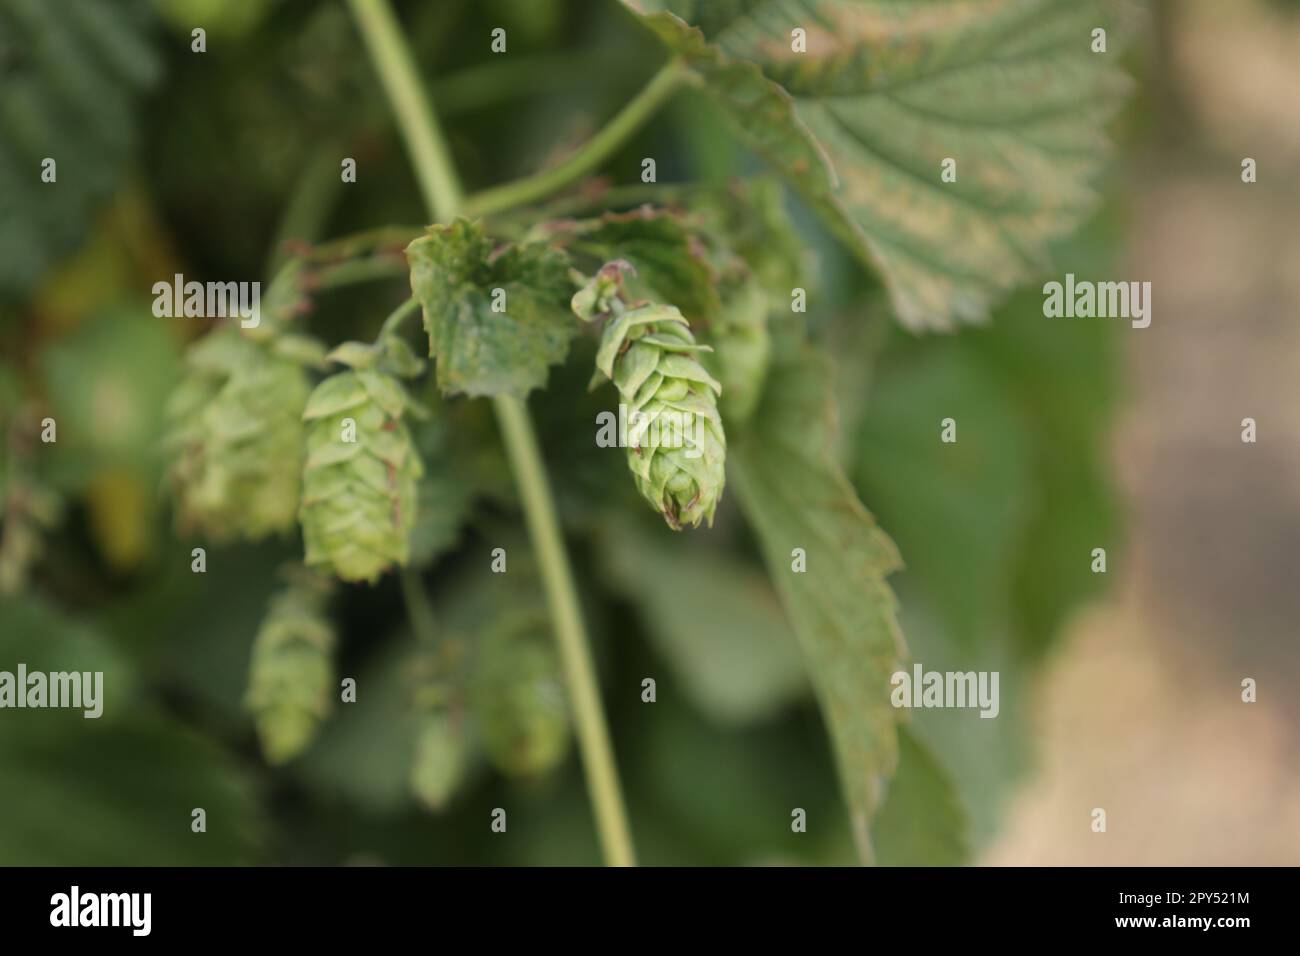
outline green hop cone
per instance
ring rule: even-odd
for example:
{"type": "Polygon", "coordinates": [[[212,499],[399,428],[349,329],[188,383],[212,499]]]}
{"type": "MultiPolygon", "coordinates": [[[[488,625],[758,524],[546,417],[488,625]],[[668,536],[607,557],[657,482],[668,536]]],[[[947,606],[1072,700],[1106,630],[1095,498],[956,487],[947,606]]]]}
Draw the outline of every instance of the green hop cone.
{"type": "Polygon", "coordinates": [[[239,536],[254,540],[292,527],[298,505],[303,453],[301,416],[311,384],[301,364],[276,352],[275,344],[254,342],[231,327],[210,334],[188,350],[185,375],[167,405],[168,432],[164,442],[170,458],[169,475],[181,527],[195,528],[217,542],[239,536]]]}
{"type": "Polygon", "coordinates": [[[458,789],[464,779],[468,764],[467,742],[462,721],[454,714],[445,709],[437,709],[421,716],[410,778],[411,790],[423,806],[434,811],[443,808],[458,789]]]}
{"type": "Polygon", "coordinates": [[[489,761],[506,775],[535,779],[555,767],[566,755],[569,739],[569,725],[562,678],[552,645],[544,630],[545,619],[528,615],[503,624],[485,635],[470,690],[470,703],[489,761]]]}
{"type": "Polygon", "coordinates": [[[627,264],[610,263],[588,285],[574,296],[573,311],[585,319],[608,315],[596,360],[598,371],[613,382],[626,404],[628,462],[640,492],[674,530],[706,520],[710,525],[725,484],[726,437],[716,402],[722,387],[703,367],[696,355],[712,350],[696,342],[685,317],[673,306],[646,303],[629,309],[622,304],[618,277],[627,264]]]}
{"type": "Polygon", "coordinates": [[[374,367],[359,367],[328,377],[312,392],[302,417],[308,423],[300,519],[303,529],[307,565],[326,567],[342,580],[373,582],[392,565],[408,563],[409,537],[416,520],[417,484],[423,469],[402,416],[412,405],[403,387],[394,377],[374,367]]]}
{"type": "Polygon", "coordinates": [[[771,358],[772,343],[767,323],[769,298],[755,280],[727,281],[721,288],[723,306],[718,318],[709,328],[709,338],[717,348],[707,361],[708,366],[722,384],[724,397],[722,404],[730,423],[744,425],[758,406],[771,358]]]}
{"type": "Polygon", "coordinates": [[[266,760],[274,764],[281,764],[300,754],[312,741],[322,720],[328,715],[333,698],[334,676],[332,656],[336,635],[324,609],[329,593],[329,582],[315,576],[303,574],[275,597],[254,641],[245,703],[253,716],[266,760]]]}

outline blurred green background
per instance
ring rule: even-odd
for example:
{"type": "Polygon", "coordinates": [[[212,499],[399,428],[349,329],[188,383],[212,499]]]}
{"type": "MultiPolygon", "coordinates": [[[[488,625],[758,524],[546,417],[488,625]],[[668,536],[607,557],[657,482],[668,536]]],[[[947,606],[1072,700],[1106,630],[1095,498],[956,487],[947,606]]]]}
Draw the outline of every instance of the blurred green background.
{"type": "MultiPolygon", "coordinates": [[[[904,744],[902,769],[874,831],[881,863],[1263,862],[1300,859],[1300,780],[1294,699],[1296,597],[1286,585],[1298,532],[1295,374],[1295,175],[1300,166],[1300,120],[1295,101],[1300,23],[1289,4],[1174,2],[1152,5],[1149,36],[1128,55],[1139,93],[1115,131],[1122,150],[1099,213],[1053,257],[1079,277],[1156,279],[1155,320],[1147,335],[1113,322],[1046,323],[1036,286],[1013,296],[986,327],[917,338],[890,322],[881,288],[790,198],[817,292],[813,327],[837,355],[844,461],[864,502],[896,541],[908,567],[893,578],[913,659],[933,670],[1000,670],[1003,713],[989,722],[951,711],[918,711],[904,744]],[[1259,446],[1239,446],[1237,421],[1252,411],[1264,424],[1259,446]],[[1262,680],[1257,710],[1235,703],[1242,675],[1262,680]],[[936,423],[960,412],[961,442],[939,446],[936,423]],[[1088,553],[1100,545],[1111,555],[1108,576],[1090,574],[1088,553]],[[1240,156],[1260,161],[1260,184],[1241,186],[1240,156]],[[1093,806],[1109,807],[1111,834],[1089,833],[1093,806]],[[1199,749],[1183,744],[1189,726],[1216,729],[1199,749]],[[1245,280],[1275,257],[1291,265],[1245,280]],[[1204,51],[1226,60],[1208,76],[1204,51]],[[1106,604],[1080,617],[1113,581],[1106,604]]],[[[154,319],[149,288],[161,276],[264,280],[283,242],[424,220],[415,181],[345,6],[337,2],[0,1],[0,493],[0,667],[104,669],[111,705],[99,722],[58,711],[0,713],[0,864],[577,864],[599,859],[576,755],[538,779],[513,779],[477,762],[465,787],[437,814],[419,807],[408,786],[418,729],[408,692],[419,663],[397,580],[344,590],[336,601],[339,676],[358,678],[358,702],[337,706],[307,754],[277,769],[264,762],[243,701],[253,638],[298,540],[223,547],[177,534],[163,486],[162,411],[201,321],[154,319]],[[31,173],[43,155],[59,155],[58,188],[42,188],[31,173]],[[32,443],[26,421],[56,418],[57,444],[32,443]],[[358,183],[338,183],[339,156],[358,159],[358,183]],[[509,808],[508,835],[490,833],[492,807],[509,808]],[[208,53],[189,52],[193,24],[208,28],[208,53]],[[190,573],[191,547],[208,547],[207,574],[190,573]],[[206,808],[208,832],[190,833],[191,808],[206,808]]],[[[725,505],[712,532],[672,537],[634,502],[627,478],[573,421],[592,421],[603,400],[584,391],[592,358],[582,345],[533,405],[576,562],[640,857],[648,864],[854,863],[855,857],[825,735],[792,635],[738,515],[725,505]],[[809,833],[790,832],[791,807],[808,810],[809,833]],[[657,703],[640,702],[644,677],[658,680],[657,703]]],[[[664,54],[615,4],[596,0],[445,0],[397,5],[471,190],[534,171],[583,140],[643,85],[664,54]],[[493,62],[464,38],[507,27],[512,55],[493,62]]],[[[422,432],[424,447],[445,460],[422,493],[439,507],[423,534],[426,584],[440,625],[471,647],[487,628],[480,592],[491,548],[521,531],[486,410],[462,401],[449,413],[458,437],[422,432]]],[[[761,169],[701,99],[682,95],[607,167],[631,176],[652,147],[661,180],[716,182],[761,169]]],[[[402,279],[320,298],[309,325],[328,342],[367,337],[408,292],[402,279]]]]}

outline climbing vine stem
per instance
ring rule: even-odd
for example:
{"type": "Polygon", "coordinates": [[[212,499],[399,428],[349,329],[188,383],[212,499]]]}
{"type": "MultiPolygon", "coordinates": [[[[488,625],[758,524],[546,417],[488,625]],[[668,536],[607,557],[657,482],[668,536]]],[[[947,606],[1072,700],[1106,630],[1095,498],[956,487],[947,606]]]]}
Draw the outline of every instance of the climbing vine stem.
{"type": "Polygon", "coordinates": [[[671,59],[615,117],[566,160],[556,166],[521,179],[494,187],[469,197],[465,203],[467,213],[478,216],[489,216],[547,198],[592,171],[613,154],[628,138],[654,115],[678,90],[689,74],[679,61],[671,59]]]}
{"type": "MultiPolygon", "coordinates": [[[[587,637],[555,507],[534,430],[524,403],[511,396],[496,396],[494,406],[538,562],[566,678],[577,735],[603,853],[609,865],[631,866],[635,859],[627,817],[587,637]]],[[[463,210],[463,194],[442,134],[388,0],[348,0],[372,60],[393,107],[432,218],[445,223],[463,210]]],[[[514,195],[541,198],[535,187],[514,195]]]]}

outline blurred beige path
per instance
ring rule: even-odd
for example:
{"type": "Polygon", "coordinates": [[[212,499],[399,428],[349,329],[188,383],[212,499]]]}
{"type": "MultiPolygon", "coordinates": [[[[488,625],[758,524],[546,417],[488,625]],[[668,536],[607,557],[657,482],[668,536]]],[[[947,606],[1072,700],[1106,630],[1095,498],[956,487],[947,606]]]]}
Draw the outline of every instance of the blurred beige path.
{"type": "Polygon", "coordinates": [[[1122,278],[1153,281],[1153,327],[1131,333],[1131,399],[1113,454],[1129,507],[1128,549],[1110,563],[1115,587],[1109,599],[1078,616],[1038,688],[1037,772],[1027,778],[1009,809],[1003,832],[980,862],[997,865],[1300,865],[1300,95],[1300,16],[1280,19],[1263,3],[1190,0],[1173,5],[1167,64],[1186,113],[1175,132],[1182,143],[1159,147],[1133,168],[1133,245],[1122,278]],[[1258,681],[1259,703],[1240,702],[1240,680],[1248,675],[1258,681]],[[1242,156],[1258,160],[1259,183],[1240,183],[1242,156]],[[1258,444],[1241,443],[1241,418],[1258,420],[1258,444]],[[1107,809],[1108,832],[1096,835],[1090,828],[1092,807],[1107,809]]]}

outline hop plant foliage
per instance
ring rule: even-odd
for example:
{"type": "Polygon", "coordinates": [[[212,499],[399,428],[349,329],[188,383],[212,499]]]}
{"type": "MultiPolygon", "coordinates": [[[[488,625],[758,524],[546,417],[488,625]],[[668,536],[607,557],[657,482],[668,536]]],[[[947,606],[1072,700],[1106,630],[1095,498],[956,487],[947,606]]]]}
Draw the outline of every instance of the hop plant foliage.
{"type": "Polygon", "coordinates": [[[516,615],[485,635],[471,689],[471,702],[484,747],[491,762],[505,774],[533,779],[554,768],[568,751],[569,725],[558,661],[544,627],[544,617],[516,615]]]}
{"type": "Polygon", "coordinates": [[[256,539],[291,528],[298,508],[303,452],[302,416],[311,385],[301,364],[277,353],[277,343],[252,341],[231,327],[202,338],[186,355],[186,373],[167,406],[169,428],[166,443],[170,458],[169,474],[182,527],[194,527],[218,542],[235,537],[256,539]]]}
{"type": "Polygon", "coordinates": [[[303,470],[303,491],[300,512],[307,565],[326,568],[343,580],[372,582],[393,565],[408,562],[410,533],[416,521],[417,483],[424,471],[403,418],[411,403],[403,386],[391,375],[371,365],[372,353],[361,351],[355,355],[342,349],[335,351],[336,360],[360,365],[325,379],[311,395],[301,418],[307,422],[307,455],[303,470]]]}
{"type": "Polygon", "coordinates": [[[245,706],[252,712],[265,756],[273,764],[284,763],[301,753],[315,736],[321,721],[328,715],[332,701],[334,630],[324,608],[331,590],[328,580],[304,572],[276,595],[254,641],[245,706]]]}
{"type": "Polygon", "coordinates": [[[629,308],[622,302],[621,279],[626,263],[612,262],[601,269],[596,278],[574,296],[572,308],[583,319],[606,318],[596,359],[598,373],[613,382],[627,406],[627,460],[640,492],[674,530],[706,520],[710,526],[725,484],[726,436],[716,403],[722,387],[702,366],[696,356],[711,349],[696,342],[686,318],[673,306],[648,303],[629,308]]]}

